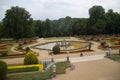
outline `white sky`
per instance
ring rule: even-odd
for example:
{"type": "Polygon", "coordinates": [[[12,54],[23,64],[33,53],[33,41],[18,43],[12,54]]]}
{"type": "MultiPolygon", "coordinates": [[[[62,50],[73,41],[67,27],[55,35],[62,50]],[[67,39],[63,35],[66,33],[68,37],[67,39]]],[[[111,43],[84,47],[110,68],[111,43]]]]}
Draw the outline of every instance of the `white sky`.
{"type": "Polygon", "coordinates": [[[17,6],[25,8],[31,15],[32,13],[32,16],[31,17],[36,20],[36,19],[45,20],[47,18],[51,19],[52,20],[68,16],[72,17],[81,18],[88,18],[89,16],[88,12],[89,8],[90,8],[95,5],[99,5],[103,6],[103,8],[107,11],[108,9],[112,9],[116,12],[119,12],[120,14],[120,0],[0,0],[0,22],[5,16],[5,12],[6,10],[11,8],[13,6],[17,6]]]}

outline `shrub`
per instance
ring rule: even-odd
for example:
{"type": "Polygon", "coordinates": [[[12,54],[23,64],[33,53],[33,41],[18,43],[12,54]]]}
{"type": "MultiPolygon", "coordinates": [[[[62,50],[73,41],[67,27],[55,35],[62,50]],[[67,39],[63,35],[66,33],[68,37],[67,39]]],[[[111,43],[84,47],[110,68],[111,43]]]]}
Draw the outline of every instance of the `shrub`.
{"type": "Polygon", "coordinates": [[[5,62],[1,61],[0,62],[0,80],[5,80],[6,79],[7,71],[7,64],[5,62]]]}
{"type": "Polygon", "coordinates": [[[7,56],[8,55],[8,51],[4,50],[0,51],[0,56],[3,57],[7,56]]]}
{"type": "Polygon", "coordinates": [[[54,54],[56,54],[60,53],[60,49],[59,45],[55,45],[52,50],[54,54]]]}
{"type": "Polygon", "coordinates": [[[36,54],[35,56],[35,52],[31,51],[29,51],[25,56],[24,61],[25,66],[26,65],[33,64],[38,64],[38,60],[36,54]]]}
{"type": "Polygon", "coordinates": [[[30,51],[30,48],[28,47],[25,48],[26,53],[30,51]]]}
{"type": "Polygon", "coordinates": [[[22,49],[23,44],[19,44],[18,47],[18,49],[22,49]]]}

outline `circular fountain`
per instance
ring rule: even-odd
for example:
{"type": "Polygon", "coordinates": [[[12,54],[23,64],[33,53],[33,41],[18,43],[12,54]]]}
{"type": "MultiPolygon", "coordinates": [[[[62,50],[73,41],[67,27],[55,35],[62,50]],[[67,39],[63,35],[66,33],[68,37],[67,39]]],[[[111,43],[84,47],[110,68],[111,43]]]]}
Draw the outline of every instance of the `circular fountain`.
{"type": "Polygon", "coordinates": [[[61,40],[63,41],[58,41],[50,42],[39,44],[34,46],[34,48],[39,49],[46,50],[50,50],[50,52],[55,45],[59,45],[61,50],[61,51],[72,50],[82,49],[87,48],[89,43],[87,42],[75,41],[71,41],[61,40]]]}

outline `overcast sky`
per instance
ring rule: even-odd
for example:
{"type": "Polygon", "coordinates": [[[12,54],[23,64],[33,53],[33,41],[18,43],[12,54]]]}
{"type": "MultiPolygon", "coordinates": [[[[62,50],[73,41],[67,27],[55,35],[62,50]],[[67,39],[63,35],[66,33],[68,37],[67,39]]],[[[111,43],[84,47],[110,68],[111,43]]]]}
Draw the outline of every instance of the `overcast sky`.
{"type": "Polygon", "coordinates": [[[5,12],[6,10],[11,8],[11,6],[17,6],[25,8],[31,15],[32,13],[32,16],[31,17],[36,20],[36,19],[45,20],[47,18],[51,19],[52,20],[68,16],[79,18],[88,18],[89,16],[88,12],[89,8],[90,8],[95,5],[99,5],[103,6],[103,8],[107,11],[108,9],[112,9],[116,12],[120,12],[120,0],[0,0],[0,22],[5,16],[5,12]]]}

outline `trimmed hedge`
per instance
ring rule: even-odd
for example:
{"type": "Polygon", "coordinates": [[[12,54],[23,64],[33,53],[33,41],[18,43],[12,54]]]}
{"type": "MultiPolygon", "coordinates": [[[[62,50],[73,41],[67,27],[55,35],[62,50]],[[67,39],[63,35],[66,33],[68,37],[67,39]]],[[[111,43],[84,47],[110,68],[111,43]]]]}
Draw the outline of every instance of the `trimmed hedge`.
{"type": "Polygon", "coordinates": [[[17,67],[15,68],[8,69],[8,73],[12,73],[25,72],[34,71],[38,71],[39,69],[39,67],[35,66],[30,67],[18,68],[17,67]]]}

